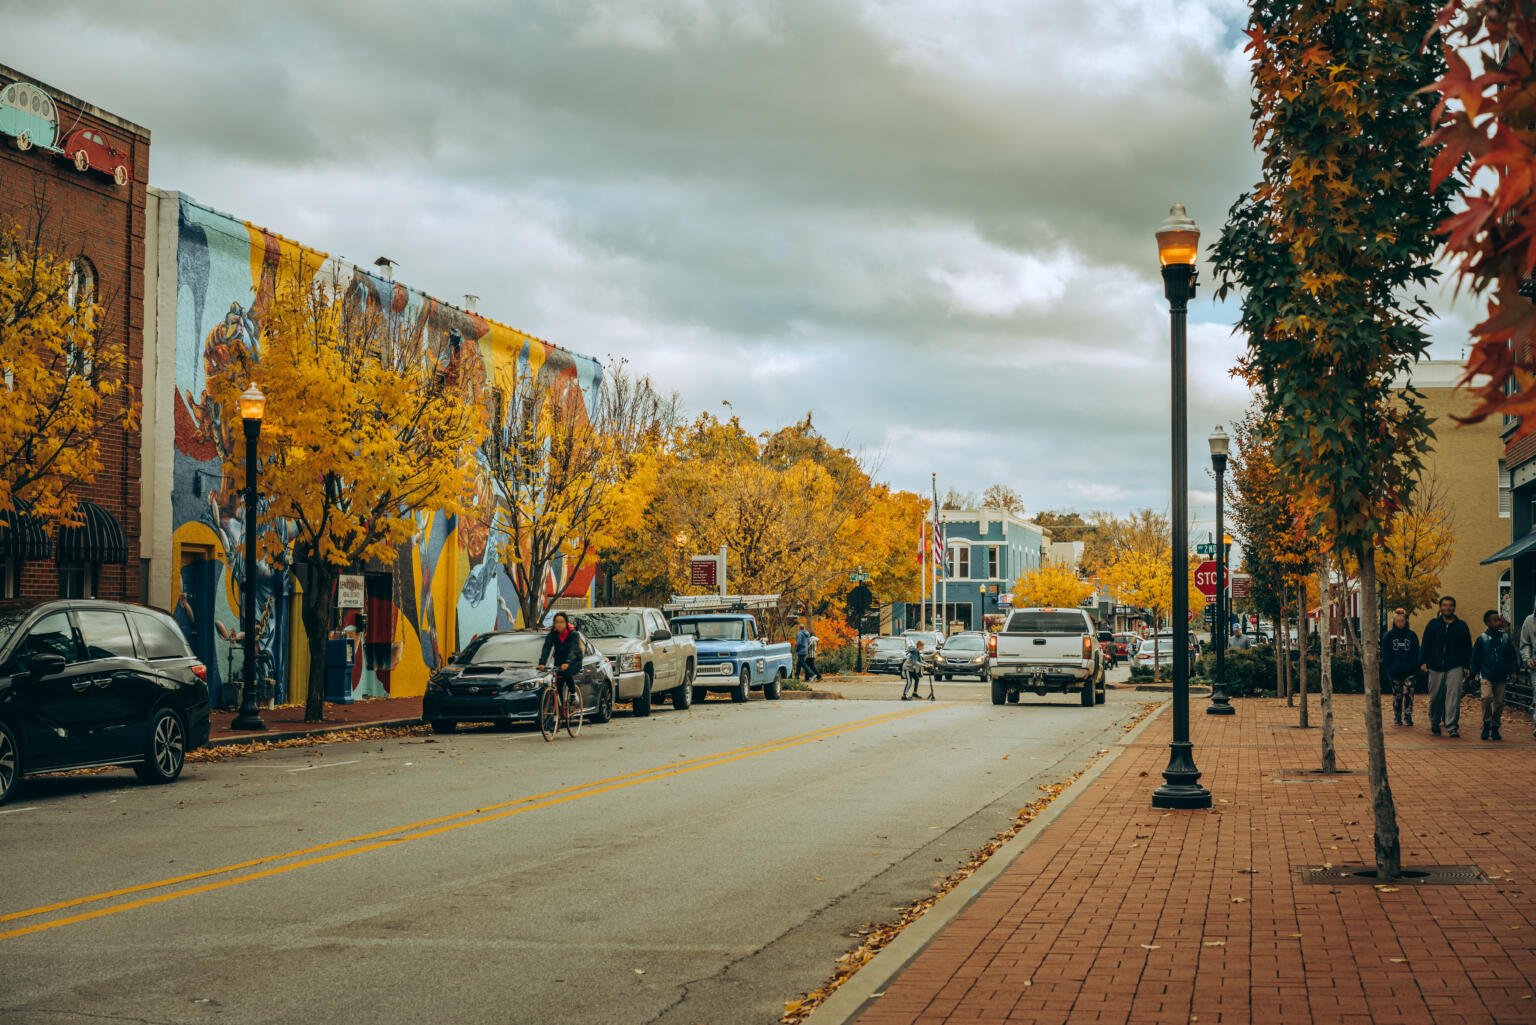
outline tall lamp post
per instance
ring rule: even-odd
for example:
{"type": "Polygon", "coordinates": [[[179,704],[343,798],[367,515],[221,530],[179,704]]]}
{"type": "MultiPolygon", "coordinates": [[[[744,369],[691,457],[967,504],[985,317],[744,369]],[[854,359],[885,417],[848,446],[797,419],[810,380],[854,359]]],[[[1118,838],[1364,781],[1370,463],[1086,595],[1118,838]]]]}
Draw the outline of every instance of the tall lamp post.
{"type": "Polygon", "coordinates": [[[1225,688],[1225,656],[1230,610],[1227,604],[1227,573],[1224,522],[1224,476],[1229,455],[1229,439],[1222,427],[1216,426],[1208,441],[1216,483],[1216,538],[1217,588],[1215,612],[1213,620],[1213,636],[1215,651],[1215,676],[1210,703],[1206,710],[1207,715],[1231,715],[1236,713],[1225,688]]]}
{"type": "Polygon", "coordinates": [[[257,477],[258,473],[257,446],[264,410],[265,396],[254,383],[240,396],[239,403],[246,443],[245,541],[245,564],[242,600],[243,636],[243,670],[242,693],[239,713],[230,725],[233,730],[265,731],[267,727],[259,714],[256,673],[256,585],[257,563],[256,546],[257,524],[257,477]]]}
{"type": "Polygon", "coordinates": [[[1172,453],[1172,614],[1174,629],[1173,674],[1173,734],[1168,765],[1163,774],[1166,782],[1153,793],[1152,804],[1156,808],[1191,809],[1212,807],[1211,794],[1198,783],[1201,775],[1194,762],[1189,725],[1188,475],[1186,379],[1187,375],[1186,342],[1188,301],[1195,295],[1199,229],[1181,204],[1175,204],[1156,234],[1166,297],[1170,306],[1171,329],[1172,453]]]}

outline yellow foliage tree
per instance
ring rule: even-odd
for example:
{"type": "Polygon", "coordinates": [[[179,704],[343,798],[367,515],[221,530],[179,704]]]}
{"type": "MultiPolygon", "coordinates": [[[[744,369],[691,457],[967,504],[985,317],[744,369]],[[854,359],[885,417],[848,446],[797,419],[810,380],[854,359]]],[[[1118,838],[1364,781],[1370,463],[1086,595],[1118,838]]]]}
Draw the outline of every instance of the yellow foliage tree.
{"type": "Polygon", "coordinates": [[[1438,599],[1441,583],[1440,574],[1450,562],[1454,548],[1452,513],[1445,492],[1435,478],[1422,479],[1413,490],[1407,503],[1392,515],[1379,548],[1378,579],[1388,608],[1403,607],[1411,615],[1419,609],[1434,605],[1438,599]]]}
{"type": "MultiPolygon", "coordinates": [[[[1103,569],[1101,576],[1119,602],[1143,608],[1152,614],[1154,621],[1154,667],[1160,654],[1157,633],[1164,624],[1173,605],[1172,547],[1166,538],[1147,533],[1136,535],[1116,553],[1114,560],[1103,569]]],[[[1190,579],[1188,595],[1189,608],[1198,610],[1204,607],[1205,599],[1190,579]]]]}
{"type": "Polygon", "coordinates": [[[0,522],[8,522],[18,505],[26,505],[37,520],[72,523],[77,503],[73,485],[93,480],[102,469],[99,435],[104,428],[117,424],[131,428],[137,421],[137,405],[127,385],[124,347],[103,329],[103,309],[69,260],[44,240],[44,217],[39,214],[30,230],[13,229],[0,234],[0,412],[0,522]]]}
{"type": "Polygon", "coordinates": [[[208,385],[220,407],[226,480],[244,480],[237,396],[255,382],[268,397],[258,450],[260,463],[258,549],[267,560],[291,561],[303,583],[301,614],[309,646],[308,721],[319,721],[323,710],[325,643],[333,626],[337,577],[370,561],[391,563],[419,531],[421,514],[432,509],[462,514],[472,484],[476,450],[486,435],[486,412],[477,384],[481,361],[469,346],[450,353],[445,339],[434,345],[421,322],[385,313],[348,282],[315,280],[316,267],[308,255],[283,262],[263,303],[257,352],[241,346],[208,385]]]}
{"type": "Polygon", "coordinates": [[[1096,592],[1093,583],[1082,579],[1069,567],[1058,562],[1047,562],[1039,568],[1022,574],[1013,586],[1013,603],[1015,607],[1036,607],[1041,606],[1076,607],[1096,592]]]}

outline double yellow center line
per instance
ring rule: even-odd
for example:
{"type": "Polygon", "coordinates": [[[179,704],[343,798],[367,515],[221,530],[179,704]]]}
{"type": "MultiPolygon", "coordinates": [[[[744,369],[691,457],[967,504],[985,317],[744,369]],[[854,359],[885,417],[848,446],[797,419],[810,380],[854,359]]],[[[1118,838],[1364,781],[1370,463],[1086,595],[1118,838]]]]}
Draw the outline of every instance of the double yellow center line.
{"type": "Polygon", "coordinates": [[[489,805],[210,869],[65,900],[0,915],[0,925],[92,905],[105,905],[0,931],[0,942],[217,890],[395,846],[622,789],[757,757],[900,720],[933,709],[928,706],[894,712],[695,758],[672,762],[575,786],[543,792],[489,805]],[[104,903],[126,897],[135,898],[117,903],[104,903]]]}

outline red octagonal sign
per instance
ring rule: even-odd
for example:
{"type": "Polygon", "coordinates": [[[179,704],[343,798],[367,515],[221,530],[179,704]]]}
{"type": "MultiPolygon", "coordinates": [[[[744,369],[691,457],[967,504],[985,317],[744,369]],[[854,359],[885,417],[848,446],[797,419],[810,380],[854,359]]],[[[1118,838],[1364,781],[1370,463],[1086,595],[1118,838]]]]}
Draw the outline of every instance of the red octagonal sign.
{"type": "MultiPolygon", "coordinates": [[[[1196,588],[1208,598],[1214,598],[1218,592],[1218,565],[1214,560],[1202,562],[1195,570],[1194,579],[1196,588]]],[[[1221,584],[1226,585],[1230,580],[1230,574],[1223,567],[1221,584]]]]}

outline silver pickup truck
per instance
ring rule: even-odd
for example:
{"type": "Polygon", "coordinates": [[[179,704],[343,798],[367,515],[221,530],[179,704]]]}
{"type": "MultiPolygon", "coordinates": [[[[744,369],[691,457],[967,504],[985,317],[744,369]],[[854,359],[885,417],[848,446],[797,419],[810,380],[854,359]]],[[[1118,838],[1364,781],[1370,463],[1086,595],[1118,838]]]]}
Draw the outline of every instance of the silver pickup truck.
{"type": "Polygon", "coordinates": [[[989,656],[992,702],[996,705],[1017,702],[1022,691],[1031,691],[1042,696],[1049,692],[1080,694],[1082,706],[1091,706],[1106,700],[1104,656],[1097,641],[1097,633],[1091,618],[1080,608],[1036,608],[1012,609],[1001,632],[993,635],[989,656]]]}
{"type": "Polygon", "coordinates": [[[648,716],[655,698],[667,695],[676,709],[683,710],[691,706],[697,659],[693,637],[674,635],[658,609],[633,607],[607,607],[569,612],[574,626],[609,660],[617,690],[617,700],[629,700],[634,715],[648,716]]]}

